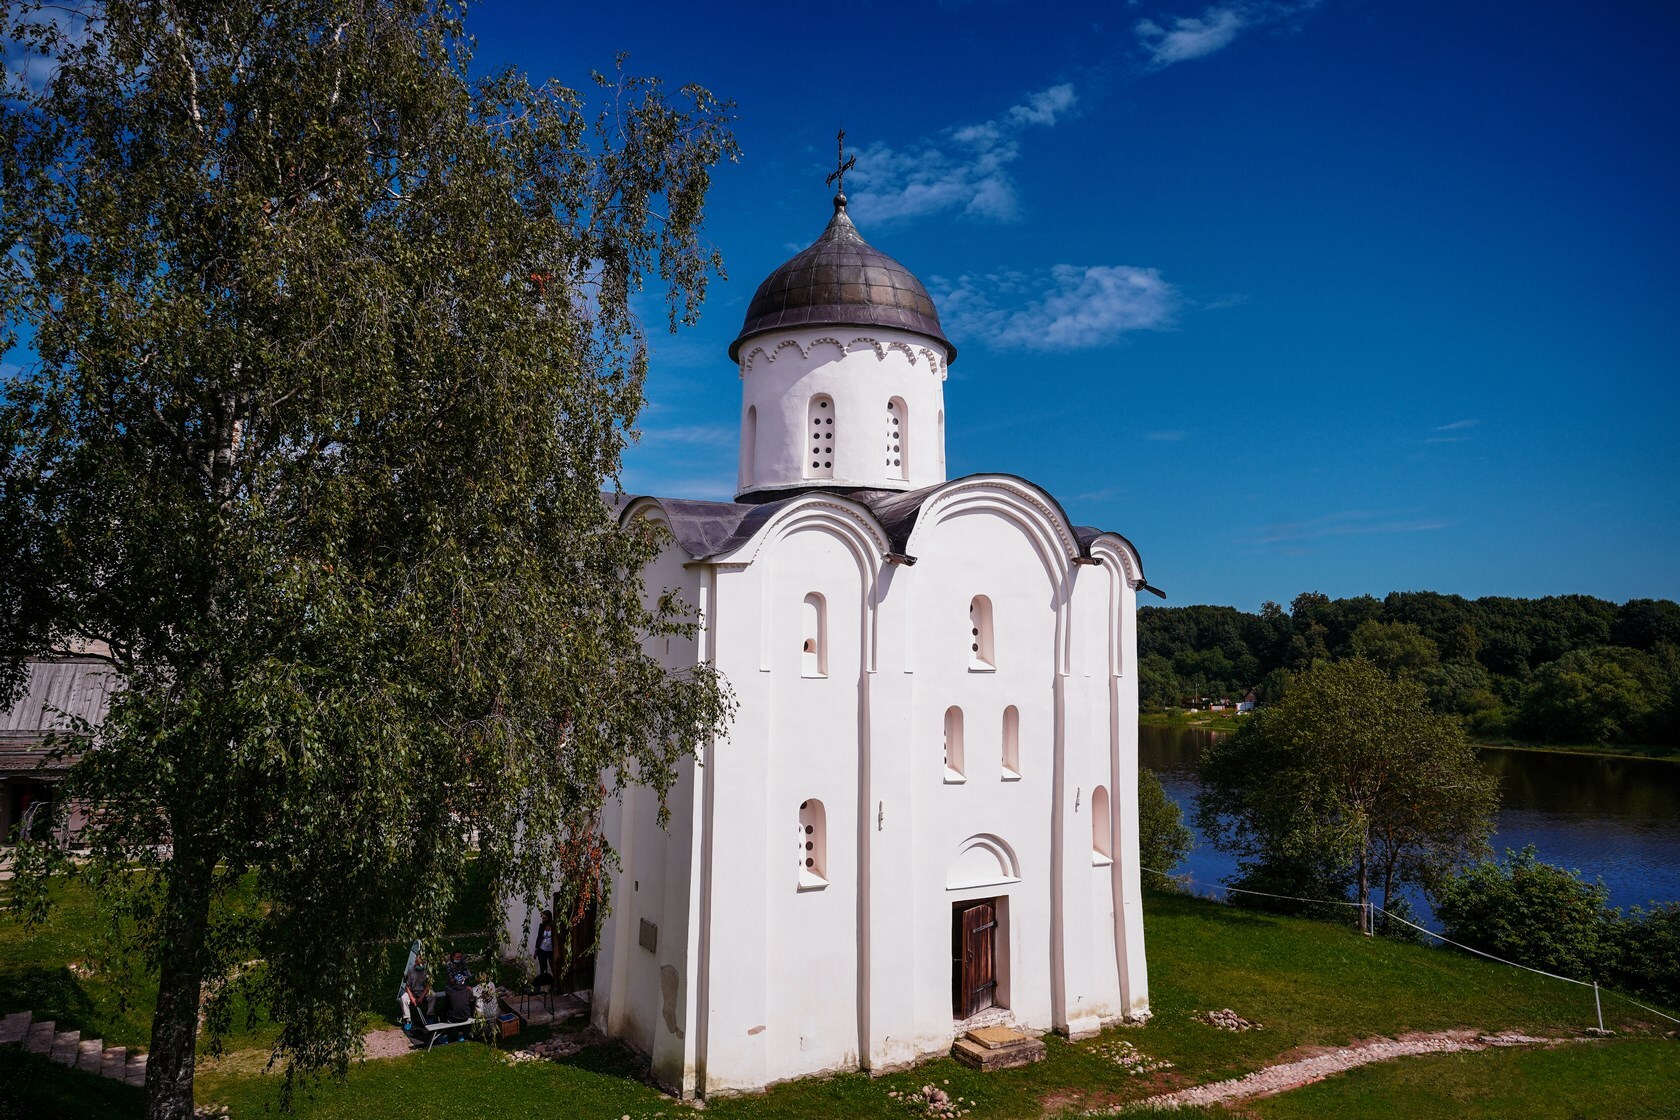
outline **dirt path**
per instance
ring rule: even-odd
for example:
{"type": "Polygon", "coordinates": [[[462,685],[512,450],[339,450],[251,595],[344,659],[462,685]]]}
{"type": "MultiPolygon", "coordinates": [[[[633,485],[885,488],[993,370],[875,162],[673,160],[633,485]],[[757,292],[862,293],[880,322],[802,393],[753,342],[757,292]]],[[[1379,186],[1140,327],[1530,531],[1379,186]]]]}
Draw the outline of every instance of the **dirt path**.
{"type": "Polygon", "coordinates": [[[1396,1039],[1381,1038],[1359,1042],[1344,1048],[1325,1049],[1300,1060],[1267,1067],[1242,1077],[1203,1085],[1147,1098],[1142,1105],[1169,1110],[1184,1106],[1221,1104],[1283,1092],[1319,1081],[1335,1073],[1372,1063],[1418,1054],[1483,1051],[1490,1048],[1545,1044],[1558,1041],[1510,1032],[1492,1035],[1467,1030],[1408,1034],[1396,1039]]]}

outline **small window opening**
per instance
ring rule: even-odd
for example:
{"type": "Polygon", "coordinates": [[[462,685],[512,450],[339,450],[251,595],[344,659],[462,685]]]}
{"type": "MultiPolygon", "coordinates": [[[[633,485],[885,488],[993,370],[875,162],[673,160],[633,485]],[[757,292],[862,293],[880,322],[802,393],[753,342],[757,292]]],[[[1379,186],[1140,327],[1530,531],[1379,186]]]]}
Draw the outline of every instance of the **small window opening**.
{"type": "Polygon", "coordinates": [[[964,756],[964,721],[962,709],[953,705],[945,712],[943,730],[944,764],[944,776],[946,782],[962,782],[966,780],[966,770],[964,756]]]}
{"type": "Polygon", "coordinates": [[[1021,776],[1019,756],[1019,711],[1013,704],[1004,709],[1002,720],[1002,776],[1004,780],[1018,780],[1021,776]]]}
{"type": "Polygon", "coordinates": [[[885,452],[886,472],[889,479],[903,480],[908,478],[909,450],[909,436],[907,406],[902,398],[894,397],[887,404],[887,422],[885,434],[885,452]]]}
{"type": "Polygon", "coordinates": [[[826,395],[812,396],[808,406],[808,420],[810,457],[804,461],[809,464],[805,476],[809,478],[832,478],[835,442],[835,409],[832,399],[826,395]]]}
{"type": "Polygon", "coordinates": [[[798,882],[801,890],[826,886],[828,881],[826,865],[826,814],[822,801],[808,798],[800,804],[798,816],[798,882]]]}
{"type": "Polygon", "coordinates": [[[1092,865],[1104,865],[1111,864],[1113,847],[1111,829],[1110,795],[1104,786],[1099,785],[1092,791],[1091,804],[1092,851],[1092,865]]]}
{"type": "Polygon", "coordinates": [[[945,415],[942,409],[937,413],[937,435],[938,457],[939,466],[943,470],[946,462],[945,441],[945,415]]]}
{"type": "Polygon", "coordinates": [[[993,615],[991,602],[988,597],[981,595],[972,598],[969,610],[971,656],[970,661],[970,671],[990,671],[996,668],[993,635],[993,615]]]}
{"type": "Polygon", "coordinates": [[[813,592],[804,597],[802,609],[802,631],[803,635],[801,658],[802,675],[806,677],[823,677],[827,676],[826,653],[826,603],[822,594],[813,592]]]}
{"type": "Polygon", "coordinates": [[[743,423],[739,470],[741,485],[743,489],[750,487],[754,481],[756,451],[757,445],[757,423],[756,406],[749,406],[743,423]]]}

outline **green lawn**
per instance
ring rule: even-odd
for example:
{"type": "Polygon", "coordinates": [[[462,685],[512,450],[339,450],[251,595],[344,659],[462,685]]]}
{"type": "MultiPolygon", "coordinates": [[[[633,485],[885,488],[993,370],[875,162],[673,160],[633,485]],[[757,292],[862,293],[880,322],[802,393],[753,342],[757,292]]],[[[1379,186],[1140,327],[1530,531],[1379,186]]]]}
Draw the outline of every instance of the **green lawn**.
{"type": "Polygon", "coordinates": [[[1267,1120],[1314,1120],[1385,1114],[1393,1103],[1403,1101],[1406,1120],[1488,1120],[1511,1117],[1557,1120],[1616,1117],[1620,1120],[1637,1120],[1680,1117],[1680,1045],[1673,1040],[1631,1039],[1601,1043],[1571,1044],[1553,1049],[1434,1055],[1368,1066],[1308,1087],[1249,1105],[1251,1111],[1267,1120]]]}
{"type": "MultiPolygon", "coordinates": [[[[882,1079],[855,1074],[783,1085],[763,1095],[711,1101],[706,1112],[730,1120],[767,1120],[839,1116],[901,1119],[921,1114],[893,1096],[932,1081],[968,1102],[974,1120],[1011,1120],[1120,1104],[1164,1089],[1240,1075],[1307,1045],[1333,1045],[1416,1030],[1468,1027],[1576,1036],[1594,1021],[1591,992],[1458,954],[1359,935],[1332,925],[1254,913],[1182,896],[1146,895],[1153,1019],[1146,1027],[1117,1029],[1078,1045],[1048,1038],[1049,1060],[1026,1069],[981,1075],[946,1058],[882,1079]],[[1175,1066],[1170,1072],[1135,1078],[1102,1052],[1120,1038],[1175,1066]],[[1214,1030],[1191,1017],[1198,1011],[1227,1006],[1264,1027],[1236,1035],[1214,1030]]],[[[1470,1116],[1674,1115],[1636,1110],[1638,1102],[1680,1100],[1680,1044],[1641,1020],[1651,1017],[1607,998],[1605,1015],[1618,1035],[1605,1043],[1571,1044],[1552,1050],[1413,1058],[1366,1068],[1249,1108],[1254,1115],[1292,1117],[1357,1115],[1470,1116]]],[[[325,1082],[296,1102],[299,1116],[319,1120],[401,1113],[496,1120],[555,1116],[652,1118],[689,1115],[689,1109],[640,1082],[636,1059],[615,1044],[588,1050],[567,1062],[511,1065],[487,1045],[465,1044],[359,1066],[342,1082],[325,1082]]],[[[231,1106],[234,1117],[260,1117],[274,1110],[278,1078],[261,1073],[265,1051],[246,1048],[200,1068],[199,1103],[231,1106]]],[[[30,1092],[62,1091],[73,1075],[35,1060],[30,1092]]],[[[138,1116],[137,1097],[117,1095],[76,1116],[138,1116]]]]}

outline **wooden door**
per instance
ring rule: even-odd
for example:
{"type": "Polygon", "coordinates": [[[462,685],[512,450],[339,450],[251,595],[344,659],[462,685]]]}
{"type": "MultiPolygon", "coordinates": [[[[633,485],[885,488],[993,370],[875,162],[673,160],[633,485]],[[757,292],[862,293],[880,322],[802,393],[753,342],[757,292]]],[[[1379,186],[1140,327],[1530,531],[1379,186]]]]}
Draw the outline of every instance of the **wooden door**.
{"type": "MultiPolygon", "coordinates": [[[[561,931],[557,931],[556,948],[556,966],[559,971],[553,990],[558,994],[593,991],[596,953],[597,906],[591,901],[581,919],[561,931]]],[[[555,898],[555,912],[560,914],[558,894],[555,898]]]]}
{"type": "Polygon", "coordinates": [[[966,1019],[994,1005],[997,984],[994,951],[997,927],[993,902],[987,901],[961,907],[955,929],[957,956],[954,969],[958,976],[954,1004],[954,1014],[959,1018],[966,1019]]]}

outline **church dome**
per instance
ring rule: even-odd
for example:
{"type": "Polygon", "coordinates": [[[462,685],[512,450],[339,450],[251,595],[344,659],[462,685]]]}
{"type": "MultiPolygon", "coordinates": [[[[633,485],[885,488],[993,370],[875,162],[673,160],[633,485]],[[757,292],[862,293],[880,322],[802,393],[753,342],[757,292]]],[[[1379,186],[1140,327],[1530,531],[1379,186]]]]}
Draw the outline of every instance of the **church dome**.
{"type": "Polygon", "coordinates": [[[775,270],[760,284],[748,308],[742,328],[729,349],[730,360],[737,360],[742,344],[755,335],[792,328],[831,326],[887,327],[922,335],[943,346],[947,363],[955,359],[955,348],[944,335],[934,305],[924,286],[899,262],[867,244],[847,214],[845,196],[839,193],[834,199],[835,214],[818,240],[775,270]]]}

